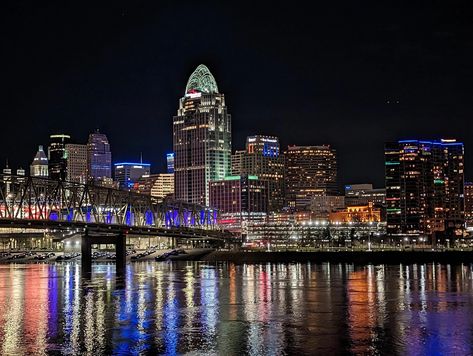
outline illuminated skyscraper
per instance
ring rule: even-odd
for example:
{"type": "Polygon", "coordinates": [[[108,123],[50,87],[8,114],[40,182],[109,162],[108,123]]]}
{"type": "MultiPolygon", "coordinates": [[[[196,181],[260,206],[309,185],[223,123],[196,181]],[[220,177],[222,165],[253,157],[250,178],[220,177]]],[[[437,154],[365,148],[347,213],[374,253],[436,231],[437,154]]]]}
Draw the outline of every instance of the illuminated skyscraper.
{"type": "Polygon", "coordinates": [[[255,135],[247,137],[246,150],[241,151],[237,151],[232,156],[232,175],[250,175],[257,176],[260,181],[267,182],[268,206],[269,211],[273,212],[281,210],[284,205],[284,156],[280,154],[279,138],[273,136],[255,135]]]}
{"type": "Polygon", "coordinates": [[[464,225],[464,148],[463,143],[452,140],[431,141],[411,140],[403,140],[393,143],[387,143],[385,147],[387,226],[387,234],[416,234],[435,235],[439,237],[451,237],[461,235],[464,225]]]}
{"type": "Polygon", "coordinates": [[[30,166],[30,176],[35,177],[42,177],[47,178],[48,176],[48,159],[43,149],[43,146],[40,145],[36,154],[30,166]]]}
{"type": "Polygon", "coordinates": [[[88,155],[87,154],[88,177],[95,181],[107,181],[111,180],[112,172],[111,166],[112,162],[110,146],[106,135],[101,133],[98,131],[90,134],[87,145],[87,149],[88,155]]]}
{"type": "Polygon", "coordinates": [[[65,144],[67,159],[67,181],[72,182],[81,183],[83,184],[87,183],[87,144],[65,144]]]}
{"type": "Polygon", "coordinates": [[[173,119],[173,149],[175,156],[174,164],[175,174],[175,200],[208,205],[209,203],[209,181],[214,180],[220,180],[230,174],[231,164],[231,118],[226,109],[224,94],[219,93],[215,79],[205,65],[199,65],[189,78],[184,95],[180,100],[177,114],[173,119]]]}
{"type": "Polygon", "coordinates": [[[70,136],[65,134],[55,134],[50,136],[50,145],[48,150],[49,168],[49,174],[51,179],[65,181],[67,177],[67,154],[65,146],[70,141],[70,136]]]}
{"type": "Polygon", "coordinates": [[[337,195],[337,167],[336,150],[329,145],[323,145],[319,146],[289,146],[285,153],[286,165],[286,174],[285,178],[286,184],[286,197],[288,206],[296,210],[307,210],[310,205],[313,196],[320,195],[337,195]]]}

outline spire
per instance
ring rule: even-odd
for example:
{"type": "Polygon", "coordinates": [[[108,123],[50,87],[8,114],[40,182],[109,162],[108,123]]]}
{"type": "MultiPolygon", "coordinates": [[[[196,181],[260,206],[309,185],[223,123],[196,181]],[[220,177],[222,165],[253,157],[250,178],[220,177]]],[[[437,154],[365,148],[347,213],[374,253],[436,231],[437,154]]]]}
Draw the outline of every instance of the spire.
{"type": "Polygon", "coordinates": [[[209,70],[204,64],[200,64],[190,76],[186,86],[186,95],[190,92],[211,93],[218,93],[218,88],[215,79],[209,70]]]}

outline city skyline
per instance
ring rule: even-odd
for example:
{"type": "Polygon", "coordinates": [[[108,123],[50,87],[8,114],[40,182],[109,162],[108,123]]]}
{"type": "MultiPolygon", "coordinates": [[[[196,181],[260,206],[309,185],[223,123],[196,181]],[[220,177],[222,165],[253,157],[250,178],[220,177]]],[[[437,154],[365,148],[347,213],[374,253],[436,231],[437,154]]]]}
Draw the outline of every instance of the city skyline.
{"type": "MultiPolygon", "coordinates": [[[[21,49],[10,51],[5,57],[9,70],[5,77],[8,99],[3,112],[6,132],[14,132],[14,122],[24,122],[23,139],[27,144],[15,147],[15,134],[5,138],[0,159],[26,168],[39,143],[44,145],[51,131],[66,132],[83,142],[89,132],[99,127],[115,143],[114,156],[124,161],[133,160],[142,152],[153,167],[161,166],[163,154],[171,150],[170,120],[189,74],[200,63],[205,63],[219,80],[220,89],[225,93],[234,118],[233,149],[243,149],[246,136],[260,134],[280,137],[282,149],[290,145],[330,144],[337,148],[340,158],[340,175],[346,183],[373,181],[376,187],[383,183],[383,142],[420,137],[436,139],[454,137],[470,146],[471,86],[472,73],[469,69],[473,52],[467,44],[471,34],[470,10],[456,12],[439,3],[430,7],[413,4],[386,8],[374,2],[364,9],[353,6],[339,12],[335,6],[319,4],[317,11],[311,13],[286,5],[268,7],[258,4],[242,17],[243,8],[223,4],[187,8],[182,4],[136,6],[117,5],[92,11],[78,7],[47,9],[38,8],[30,13],[9,9],[6,25],[15,29],[5,45],[22,43],[21,49]],[[194,18],[200,18],[198,29],[191,31],[178,23],[191,23],[194,18]],[[366,161],[372,162],[365,170],[356,169],[366,161]]],[[[466,155],[466,166],[473,166],[473,159],[466,155]]]]}

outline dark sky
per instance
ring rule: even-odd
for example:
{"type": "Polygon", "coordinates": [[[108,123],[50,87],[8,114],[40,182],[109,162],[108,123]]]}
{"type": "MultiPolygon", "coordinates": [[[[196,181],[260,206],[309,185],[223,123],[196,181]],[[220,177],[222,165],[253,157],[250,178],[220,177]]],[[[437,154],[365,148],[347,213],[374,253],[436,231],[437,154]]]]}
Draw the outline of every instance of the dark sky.
{"type": "Polygon", "coordinates": [[[466,177],[473,177],[473,159],[468,150],[473,146],[473,10],[469,1],[401,1],[317,1],[310,8],[297,1],[272,2],[202,1],[115,1],[108,4],[101,1],[26,2],[17,0],[2,5],[1,18],[2,73],[1,78],[1,160],[9,159],[13,167],[29,165],[38,144],[47,145],[49,133],[69,132],[76,141],[85,142],[89,133],[96,128],[107,134],[111,143],[114,161],[137,160],[141,151],[157,172],[164,166],[164,154],[172,149],[171,121],[190,74],[199,63],[206,64],[216,78],[220,91],[224,93],[233,119],[233,149],[243,148],[246,135],[259,133],[278,135],[284,147],[290,144],[333,144],[339,151],[340,183],[373,182],[379,187],[384,181],[383,142],[400,138],[428,138],[455,137],[466,142],[466,177]]]}

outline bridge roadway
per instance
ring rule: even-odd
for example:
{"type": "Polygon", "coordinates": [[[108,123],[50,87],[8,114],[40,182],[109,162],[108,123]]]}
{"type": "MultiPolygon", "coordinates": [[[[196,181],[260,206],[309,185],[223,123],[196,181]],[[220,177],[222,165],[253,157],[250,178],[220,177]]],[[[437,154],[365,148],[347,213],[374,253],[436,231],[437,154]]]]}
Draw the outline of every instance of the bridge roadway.
{"type": "Polygon", "coordinates": [[[87,223],[78,221],[74,222],[55,221],[47,220],[13,219],[0,218],[0,227],[10,227],[28,229],[28,228],[35,229],[44,228],[44,229],[69,230],[78,230],[84,232],[87,230],[91,233],[104,233],[117,234],[121,233],[133,235],[148,235],[175,238],[181,238],[188,239],[197,238],[201,239],[204,238],[222,240],[226,237],[229,237],[227,233],[219,229],[207,229],[195,227],[192,228],[184,226],[178,227],[164,227],[142,226],[133,226],[117,224],[91,223],[87,223]]]}

